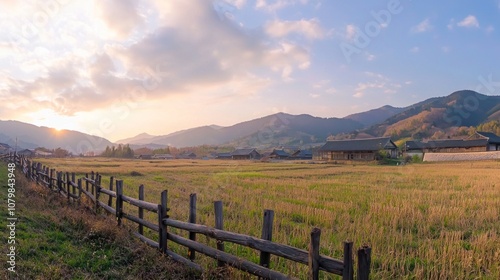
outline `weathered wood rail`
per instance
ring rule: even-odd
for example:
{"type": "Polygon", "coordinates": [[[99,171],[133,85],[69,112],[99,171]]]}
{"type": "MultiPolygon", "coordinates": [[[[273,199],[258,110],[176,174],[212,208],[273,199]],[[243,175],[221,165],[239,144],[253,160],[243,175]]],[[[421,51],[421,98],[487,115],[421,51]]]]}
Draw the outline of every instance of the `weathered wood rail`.
{"type": "MultiPolygon", "coordinates": [[[[92,172],[77,180],[75,173],[60,172],[27,159],[12,154],[7,158],[21,167],[26,177],[64,196],[69,203],[74,202],[81,203],[82,194],[87,197],[91,208],[97,215],[103,209],[110,214],[116,216],[117,224],[122,226],[122,220],[126,219],[137,224],[137,230],[132,233],[146,244],[159,250],[173,259],[184,264],[193,269],[203,271],[202,267],[196,263],[196,252],[203,254],[217,260],[217,265],[223,270],[227,265],[257,276],[261,279],[289,279],[295,277],[271,269],[270,255],[274,255],[309,267],[308,279],[320,279],[320,270],[340,276],[344,279],[354,279],[353,241],[343,241],[343,259],[339,260],[320,254],[320,243],[321,229],[313,228],[310,235],[310,241],[308,250],[301,249],[278,243],[272,241],[274,210],[264,210],[262,233],[261,238],[246,235],[223,230],[222,201],[214,201],[215,227],[196,224],[196,194],[190,194],[190,201],[188,222],[171,219],[167,214],[169,210],[167,203],[168,194],[167,190],[162,191],[158,204],[144,201],[144,186],[140,185],[137,199],[123,194],[123,181],[110,177],[109,190],[101,184],[102,175],[92,172]],[[225,252],[224,242],[229,242],[254,249],[260,251],[260,259],[258,264],[225,252]],[[195,240],[198,233],[216,240],[216,249],[195,240]],[[187,256],[171,251],[168,246],[168,242],[174,242],[187,248],[187,256]],[[157,233],[157,240],[150,239],[144,235],[144,226],[157,233]],[[169,231],[169,227],[187,231],[189,238],[182,237],[169,231]],[[144,218],[144,209],[156,214],[157,220],[153,222],[144,218]],[[129,212],[124,211],[124,203],[137,207],[137,216],[129,212]],[[101,199],[101,195],[108,195],[107,199],[101,199]]],[[[369,279],[371,258],[371,248],[366,245],[357,250],[357,279],[369,279]]]]}

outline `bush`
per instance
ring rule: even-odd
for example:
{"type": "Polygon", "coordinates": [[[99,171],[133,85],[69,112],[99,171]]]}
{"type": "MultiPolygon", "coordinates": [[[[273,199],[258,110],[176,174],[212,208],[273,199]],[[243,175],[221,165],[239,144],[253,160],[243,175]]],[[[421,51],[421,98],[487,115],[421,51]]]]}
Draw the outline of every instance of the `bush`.
{"type": "Polygon", "coordinates": [[[421,157],[417,155],[413,155],[411,158],[411,162],[414,163],[419,163],[423,162],[423,161],[422,157],[421,157]]]}

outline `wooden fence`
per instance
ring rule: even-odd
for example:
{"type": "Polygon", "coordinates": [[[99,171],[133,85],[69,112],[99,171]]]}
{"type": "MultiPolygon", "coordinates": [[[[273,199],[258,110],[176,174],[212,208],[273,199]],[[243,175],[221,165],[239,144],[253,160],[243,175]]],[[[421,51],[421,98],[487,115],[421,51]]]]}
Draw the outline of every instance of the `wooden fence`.
{"type": "MultiPolygon", "coordinates": [[[[168,191],[164,190],[161,194],[158,204],[144,201],[144,185],[139,186],[138,198],[133,198],[123,194],[123,181],[111,177],[109,188],[105,188],[101,183],[102,176],[98,173],[91,172],[82,178],[76,179],[75,173],[59,172],[23,157],[12,155],[8,160],[15,161],[21,168],[26,177],[64,196],[70,202],[81,203],[82,194],[88,198],[95,213],[99,213],[103,209],[116,217],[118,226],[122,225],[122,220],[126,219],[137,224],[137,230],[133,234],[149,246],[156,248],[173,259],[195,270],[202,271],[202,267],[196,263],[196,251],[217,260],[217,265],[223,269],[227,265],[257,276],[261,279],[290,279],[290,276],[271,269],[270,255],[274,255],[309,266],[308,279],[319,279],[320,270],[341,276],[345,279],[354,279],[353,241],[343,241],[343,259],[339,260],[320,254],[320,241],[321,229],[313,228],[310,234],[309,251],[277,243],[272,241],[274,212],[270,210],[264,210],[262,233],[260,238],[223,230],[222,201],[214,201],[215,221],[215,228],[203,225],[196,224],[196,194],[190,194],[190,201],[188,222],[171,219],[168,215],[169,208],[167,206],[168,191]],[[224,241],[248,247],[260,251],[260,259],[258,264],[231,254],[224,252],[224,241]],[[168,242],[174,242],[187,248],[187,258],[169,249],[168,242]],[[195,241],[198,233],[216,240],[216,248],[195,241]],[[157,240],[152,240],[144,235],[144,226],[159,234],[157,240]],[[168,231],[169,226],[175,228],[187,231],[189,239],[168,231]],[[150,222],[144,218],[144,210],[154,213],[157,217],[157,222],[150,222]],[[124,202],[137,207],[137,215],[124,211],[124,202]],[[101,195],[107,195],[107,199],[101,199],[101,195]],[[115,199],[115,207],[113,208],[113,199],[115,199]]],[[[366,245],[357,250],[357,279],[369,279],[371,256],[371,248],[366,245]]]]}

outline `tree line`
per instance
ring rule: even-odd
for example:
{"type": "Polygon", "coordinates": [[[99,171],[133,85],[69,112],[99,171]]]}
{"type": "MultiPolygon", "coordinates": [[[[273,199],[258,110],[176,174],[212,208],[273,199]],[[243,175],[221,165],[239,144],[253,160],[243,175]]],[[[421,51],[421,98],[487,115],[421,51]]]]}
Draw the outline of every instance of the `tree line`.
{"type": "Polygon", "coordinates": [[[111,147],[107,146],[105,150],[105,151],[100,155],[104,157],[123,158],[133,158],[134,156],[134,152],[127,143],[126,145],[119,144],[117,147],[113,146],[111,147]]]}

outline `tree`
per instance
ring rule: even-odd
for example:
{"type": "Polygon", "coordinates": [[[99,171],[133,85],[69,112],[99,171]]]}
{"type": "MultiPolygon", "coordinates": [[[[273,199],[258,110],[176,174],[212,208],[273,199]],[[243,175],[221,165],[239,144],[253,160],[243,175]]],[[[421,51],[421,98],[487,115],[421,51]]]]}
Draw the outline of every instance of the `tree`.
{"type": "Polygon", "coordinates": [[[55,148],[53,155],[54,153],[54,157],[62,158],[70,156],[70,155],[69,151],[66,150],[61,148],[57,148],[56,150],[55,148]]]}

